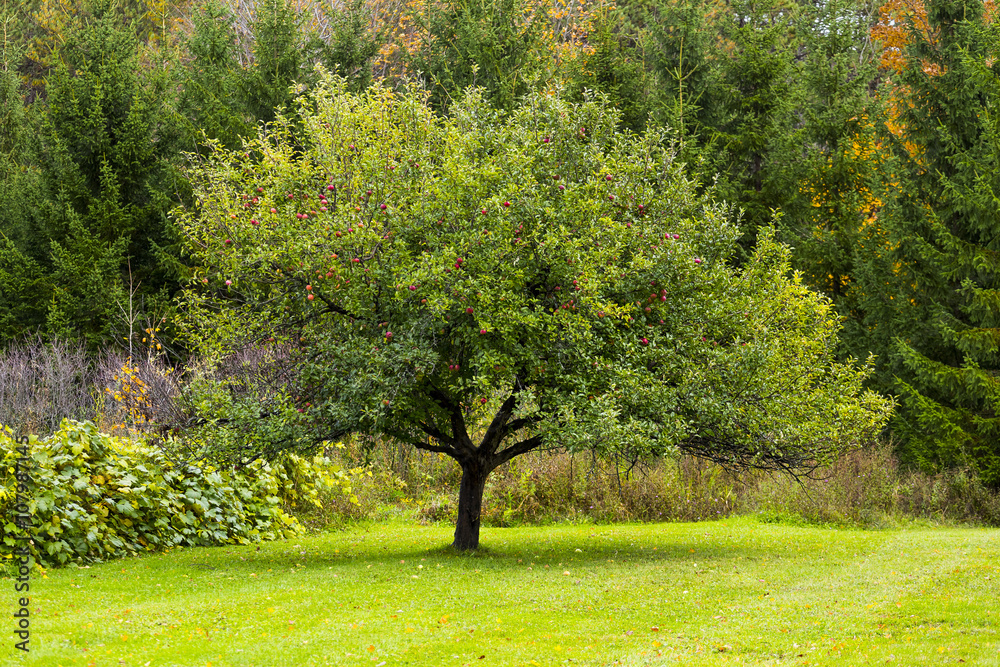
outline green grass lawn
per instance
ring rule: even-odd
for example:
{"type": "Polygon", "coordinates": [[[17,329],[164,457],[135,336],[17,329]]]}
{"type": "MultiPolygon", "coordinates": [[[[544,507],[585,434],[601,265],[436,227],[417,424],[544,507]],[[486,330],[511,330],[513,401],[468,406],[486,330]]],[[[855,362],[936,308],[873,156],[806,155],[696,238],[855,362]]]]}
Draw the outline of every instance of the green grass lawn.
{"type": "MultiPolygon", "coordinates": [[[[483,529],[484,552],[468,557],[449,552],[450,527],[388,522],[262,546],[193,549],[82,568],[56,570],[33,582],[30,659],[18,659],[7,630],[0,658],[4,665],[348,665],[654,665],[799,664],[1000,665],[1000,530],[917,528],[881,531],[843,530],[768,524],[738,519],[712,523],[598,526],[588,525],[483,529]]],[[[7,604],[13,610],[13,582],[4,581],[7,604]]]]}

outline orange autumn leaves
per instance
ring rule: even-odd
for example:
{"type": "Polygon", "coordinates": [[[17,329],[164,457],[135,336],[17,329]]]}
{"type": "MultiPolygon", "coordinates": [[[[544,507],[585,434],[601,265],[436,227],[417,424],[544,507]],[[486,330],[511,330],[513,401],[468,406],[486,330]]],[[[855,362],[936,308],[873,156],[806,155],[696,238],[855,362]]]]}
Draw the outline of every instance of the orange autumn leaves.
{"type": "MultiPolygon", "coordinates": [[[[871,31],[871,38],[881,47],[880,66],[882,70],[891,74],[901,72],[905,64],[905,49],[911,38],[911,25],[927,40],[933,44],[937,42],[937,31],[930,26],[926,9],[922,0],[889,0],[879,9],[879,20],[871,31]]],[[[984,16],[989,23],[996,11],[996,0],[984,0],[984,16]]],[[[937,66],[929,63],[927,67],[933,70],[937,66]]]]}

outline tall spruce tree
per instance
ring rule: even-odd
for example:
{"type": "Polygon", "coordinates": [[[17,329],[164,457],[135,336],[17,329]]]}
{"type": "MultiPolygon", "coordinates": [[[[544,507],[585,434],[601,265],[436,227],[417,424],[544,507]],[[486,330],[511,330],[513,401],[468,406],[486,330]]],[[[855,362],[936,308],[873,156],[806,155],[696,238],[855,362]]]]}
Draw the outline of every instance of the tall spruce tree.
{"type": "Polygon", "coordinates": [[[134,26],[122,26],[112,2],[95,2],[91,13],[81,18],[67,37],[60,61],[48,83],[47,103],[37,136],[37,203],[20,222],[22,235],[17,247],[23,267],[38,267],[45,282],[45,290],[24,297],[44,309],[45,329],[51,334],[82,340],[95,349],[129,331],[121,312],[129,290],[134,288],[148,311],[165,311],[178,284],[176,257],[169,249],[172,242],[167,214],[181,185],[171,163],[174,147],[165,79],[140,68],[134,26]]]}
{"type": "Polygon", "coordinates": [[[209,0],[193,17],[194,31],[185,43],[186,51],[185,66],[180,69],[180,92],[178,104],[178,117],[183,133],[185,151],[199,151],[204,139],[218,140],[225,148],[236,148],[254,127],[244,110],[241,95],[241,78],[244,74],[236,58],[236,35],[232,25],[232,14],[226,6],[216,0],[209,0]]]}
{"type": "MultiPolygon", "coordinates": [[[[875,138],[875,122],[880,113],[877,101],[868,90],[877,77],[876,56],[866,45],[873,18],[871,5],[855,0],[831,0],[806,15],[799,32],[803,37],[800,80],[803,88],[801,108],[802,138],[802,159],[797,170],[801,178],[794,206],[788,206],[782,221],[783,239],[795,248],[794,262],[809,285],[829,295],[841,314],[849,319],[844,328],[856,332],[857,310],[854,287],[855,257],[860,250],[859,239],[872,214],[882,179],[875,138]]],[[[848,349],[858,357],[866,356],[865,349],[848,349]]]]}
{"type": "Polygon", "coordinates": [[[35,117],[25,102],[27,92],[18,71],[25,60],[25,47],[12,38],[23,31],[24,23],[19,14],[4,6],[0,11],[0,25],[3,41],[0,45],[0,346],[41,328],[45,320],[45,304],[37,297],[47,292],[46,277],[38,263],[33,261],[26,249],[35,244],[26,223],[39,205],[39,172],[34,166],[31,137],[36,133],[35,117]]]}
{"type": "Polygon", "coordinates": [[[712,144],[714,154],[707,166],[718,174],[718,196],[743,208],[743,234],[740,243],[746,255],[755,244],[757,229],[771,223],[774,209],[787,209],[798,197],[799,168],[801,159],[801,128],[797,112],[801,102],[800,69],[795,59],[798,43],[794,29],[797,16],[781,3],[759,3],[742,0],[734,3],[731,15],[722,27],[722,38],[731,45],[731,52],[720,63],[719,82],[721,97],[712,144]]]}
{"type": "Polygon", "coordinates": [[[274,120],[277,108],[290,107],[297,93],[291,88],[296,84],[309,86],[315,78],[312,69],[315,55],[313,46],[309,46],[302,30],[302,20],[292,5],[286,0],[264,0],[258,5],[252,28],[254,43],[253,49],[254,65],[241,77],[242,95],[241,100],[244,111],[249,114],[251,126],[258,122],[268,123],[274,120]]]}
{"type": "Polygon", "coordinates": [[[514,107],[516,99],[530,91],[532,77],[543,67],[537,52],[543,28],[542,20],[531,20],[531,8],[526,0],[446,0],[439,3],[428,3],[410,14],[423,41],[421,47],[408,57],[410,70],[425,79],[434,108],[444,110],[461,97],[466,87],[477,86],[485,89],[487,98],[495,108],[508,111],[514,107]]]}
{"type": "Polygon", "coordinates": [[[973,64],[987,62],[987,44],[983,37],[983,3],[979,0],[929,0],[926,11],[932,30],[930,40],[913,28],[902,71],[892,84],[896,101],[896,132],[886,132],[882,143],[891,156],[889,167],[895,181],[869,239],[871,252],[859,273],[871,348],[882,354],[880,370],[883,385],[897,390],[902,405],[892,425],[901,442],[902,457],[930,470],[963,464],[975,467],[990,486],[1000,487],[1000,269],[1000,212],[996,196],[1000,191],[997,133],[986,126],[998,98],[987,94],[973,64]]]}

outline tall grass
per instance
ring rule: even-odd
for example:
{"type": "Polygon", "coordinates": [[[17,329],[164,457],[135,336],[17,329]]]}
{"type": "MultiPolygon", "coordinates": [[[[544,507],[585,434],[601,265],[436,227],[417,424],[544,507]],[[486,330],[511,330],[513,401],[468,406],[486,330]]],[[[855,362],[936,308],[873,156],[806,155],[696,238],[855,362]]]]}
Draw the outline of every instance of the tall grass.
{"type": "MultiPolygon", "coordinates": [[[[490,475],[484,495],[483,523],[496,526],[535,525],[563,522],[590,522],[594,523],[710,520],[751,513],[767,521],[865,527],[893,526],[916,520],[947,524],[1000,525],[1000,496],[986,488],[970,470],[956,470],[932,475],[900,468],[889,442],[880,442],[866,449],[853,452],[807,479],[753,472],[735,475],[715,464],[690,457],[644,461],[638,465],[588,454],[534,452],[515,459],[490,475]]],[[[342,449],[331,452],[344,466],[368,470],[357,490],[360,504],[348,508],[342,499],[330,497],[326,506],[308,519],[316,528],[355,519],[377,519],[390,514],[409,514],[423,522],[451,522],[455,519],[460,468],[443,455],[423,453],[387,440],[361,438],[348,441],[342,449]]]]}

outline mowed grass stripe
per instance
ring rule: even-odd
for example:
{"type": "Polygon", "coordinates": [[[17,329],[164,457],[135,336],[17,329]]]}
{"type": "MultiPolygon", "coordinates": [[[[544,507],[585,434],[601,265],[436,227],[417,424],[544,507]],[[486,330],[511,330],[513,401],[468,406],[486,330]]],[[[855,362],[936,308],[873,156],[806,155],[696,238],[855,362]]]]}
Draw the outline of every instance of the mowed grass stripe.
{"type": "MultiPolygon", "coordinates": [[[[31,665],[344,665],[757,664],[953,664],[1000,665],[1000,550],[998,530],[916,528],[888,531],[847,530],[763,524],[747,518],[688,524],[484,528],[484,550],[472,557],[449,550],[450,527],[398,523],[371,524],[340,532],[257,546],[186,550],[76,569],[55,570],[33,584],[31,665]]],[[[3,648],[4,664],[24,664],[9,644],[3,648]]]]}

